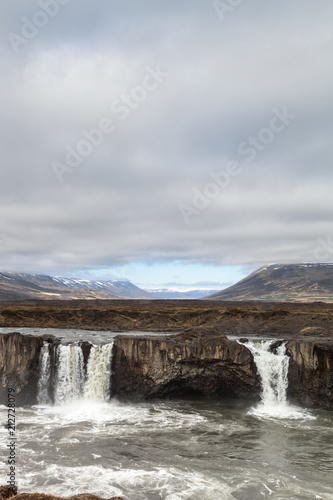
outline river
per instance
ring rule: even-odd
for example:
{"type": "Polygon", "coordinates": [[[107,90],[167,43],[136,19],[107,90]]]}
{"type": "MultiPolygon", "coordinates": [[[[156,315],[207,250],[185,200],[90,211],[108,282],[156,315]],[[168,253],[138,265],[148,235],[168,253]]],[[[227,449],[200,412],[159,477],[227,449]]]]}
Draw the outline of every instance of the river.
{"type": "MultiPolygon", "coordinates": [[[[57,382],[60,395],[55,405],[40,398],[41,404],[16,409],[17,463],[16,469],[19,491],[32,492],[36,491],[66,496],[76,493],[89,492],[106,498],[119,494],[130,500],[259,500],[263,498],[278,500],[333,500],[333,414],[329,412],[296,408],[291,406],[281,393],[284,387],[275,390],[276,401],[267,400],[273,396],[263,391],[262,402],[253,406],[241,400],[192,399],[155,400],[133,404],[107,400],[109,389],[101,377],[102,370],[109,377],[107,357],[108,347],[98,350],[99,345],[111,345],[112,336],[101,332],[91,364],[91,376],[76,393],[69,391],[64,395],[59,388],[63,387],[60,375],[57,382]],[[98,379],[103,388],[95,397],[94,382],[98,379]],[[94,369],[95,361],[99,363],[99,370],[94,369]]],[[[8,447],[8,429],[3,425],[0,432],[2,458],[0,469],[2,484],[6,483],[8,447]]],[[[276,353],[282,368],[276,369],[271,379],[283,386],[283,350],[276,353]]],[[[263,359],[268,352],[267,346],[251,345],[263,359]]],[[[63,367],[74,354],[65,349],[62,353],[63,367]]],[[[0,406],[1,418],[5,424],[7,417],[7,407],[0,406]]],[[[277,360],[261,363],[268,372],[277,360]]]]}

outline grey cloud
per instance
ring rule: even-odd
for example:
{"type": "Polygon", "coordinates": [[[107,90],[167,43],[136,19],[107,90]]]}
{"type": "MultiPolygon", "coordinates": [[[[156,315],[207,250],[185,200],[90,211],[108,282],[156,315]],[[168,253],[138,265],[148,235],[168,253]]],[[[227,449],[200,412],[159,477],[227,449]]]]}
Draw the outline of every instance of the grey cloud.
{"type": "Polygon", "coordinates": [[[298,262],[311,257],[317,238],[332,234],[331,216],[332,150],[332,76],[329,71],[332,54],[330,21],[333,3],[290,0],[289,4],[254,2],[240,4],[222,24],[209,1],[164,2],[160,1],[131,1],[99,2],[71,0],[17,55],[12,51],[6,35],[10,31],[20,31],[22,16],[31,18],[40,4],[32,1],[4,2],[2,21],[2,80],[1,153],[3,160],[0,186],[2,205],[1,232],[2,267],[9,269],[24,266],[26,270],[57,271],[118,265],[136,260],[181,260],[188,262],[253,265],[275,261],[298,262]],[[52,161],[65,162],[67,146],[75,148],[82,137],[82,129],[93,130],[104,117],[114,120],[115,130],[60,183],[51,167],[52,161]],[[222,170],[230,159],[243,163],[243,171],[186,225],[179,210],[179,204],[192,205],[193,187],[202,191],[210,179],[209,172],[222,170]],[[285,107],[297,117],[248,164],[238,151],[239,145],[268,125],[273,109],[285,107]],[[112,102],[142,83],[147,67],[159,65],[171,74],[123,120],[111,110],[112,102]]]}

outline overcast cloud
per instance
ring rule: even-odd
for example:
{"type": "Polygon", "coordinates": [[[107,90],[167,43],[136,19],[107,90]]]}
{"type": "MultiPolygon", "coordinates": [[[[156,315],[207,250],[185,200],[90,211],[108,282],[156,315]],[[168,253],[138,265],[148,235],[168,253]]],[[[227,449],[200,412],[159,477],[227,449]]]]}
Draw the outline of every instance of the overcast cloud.
{"type": "MultiPolygon", "coordinates": [[[[1,269],[62,274],[115,268],[139,262],[150,264],[171,262],[252,268],[271,262],[333,261],[332,188],[332,87],[332,32],[333,4],[331,0],[247,0],[225,12],[220,1],[220,17],[212,1],[118,0],[4,0],[1,4],[1,185],[1,269]],[[238,163],[224,183],[212,185],[212,172],[221,178],[231,161],[238,163]],[[69,151],[78,150],[88,155],[66,158],[69,151]],[[318,253],[318,240],[327,242],[327,249],[318,253]],[[88,134],[102,124],[107,132],[88,134]],[[249,137],[258,137],[262,139],[250,146],[249,137]],[[88,135],[96,144],[87,146],[88,135]]],[[[223,276],[215,276],[218,282],[226,281],[223,276]]]]}

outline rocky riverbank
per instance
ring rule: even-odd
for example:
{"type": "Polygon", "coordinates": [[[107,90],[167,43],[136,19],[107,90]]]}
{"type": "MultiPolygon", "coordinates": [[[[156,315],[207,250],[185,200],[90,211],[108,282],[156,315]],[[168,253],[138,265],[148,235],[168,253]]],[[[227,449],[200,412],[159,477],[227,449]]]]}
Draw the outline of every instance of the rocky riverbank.
{"type": "MultiPolygon", "coordinates": [[[[95,495],[85,493],[76,495],[69,497],[61,497],[39,493],[18,493],[16,487],[12,488],[8,486],[0,486],[0,500],[9,500],[7,499],[16,500],[105,500],[95,495]]],[[[117,497],[110,497],[106,500],[126,500],[122,497],[117,497]]]]}

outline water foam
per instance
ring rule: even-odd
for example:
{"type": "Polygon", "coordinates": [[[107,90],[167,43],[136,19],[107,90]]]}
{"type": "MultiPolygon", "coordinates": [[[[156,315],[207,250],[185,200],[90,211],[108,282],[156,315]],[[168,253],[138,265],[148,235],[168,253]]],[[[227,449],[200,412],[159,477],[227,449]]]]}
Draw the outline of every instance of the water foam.
{"type": "MultiPolygon", "coordinates": [[[[133,404],[97,402],[83,399],[63,406],[38,406],[21,408],[19,417],[20,433],[20,490],[30,492],[37,491],[65,496],[86,491],[107,498],[113,495],[119,495],[136,500],[158,499],[169,500],[217,500],[272,498],[316,498],[315,493],[323,500],[331,500],[332,482],[330,474],[332,463],[331,443],[332,415],[318,415],[318,420],[306,422],[293,420],[284,422],[264,419],[259,424],[236,404],[227,407],[219,402],[158,401],[133,404]]],[[[6,439],[0,440],[0,451],[6,454],[6,439]]],[[[0,417],[7,417],[7,407],[2,407],[0,417]]],[[[6,474],[6,463],[0,465],[0,473],[6,474]]],[[[4,427],[0,432],[2,438],[8,434],[4,427]]]]}
{"type": "MultiPolygon", "coordinates": [[[[104,497],[117,496],[124,496],[138,500],[147,500],[147,498],[158,498],[172,500],[209,499],[230,500],[231,487],[224,480],[205,476],[199,472],[186,471],[175,467],[155,467],[150,470],[142,468],[102,468],[96,465],[81,467],[68,467],[52,464],[45,468],[45,476],[53,479],[47,484],[37,489],[41,492],[62,496],[77,494],[83,491],[104,497]]],[[[33,483],[37,474],[30,474],[22,483],[24,491],[34,491],[33,483]]]]}

